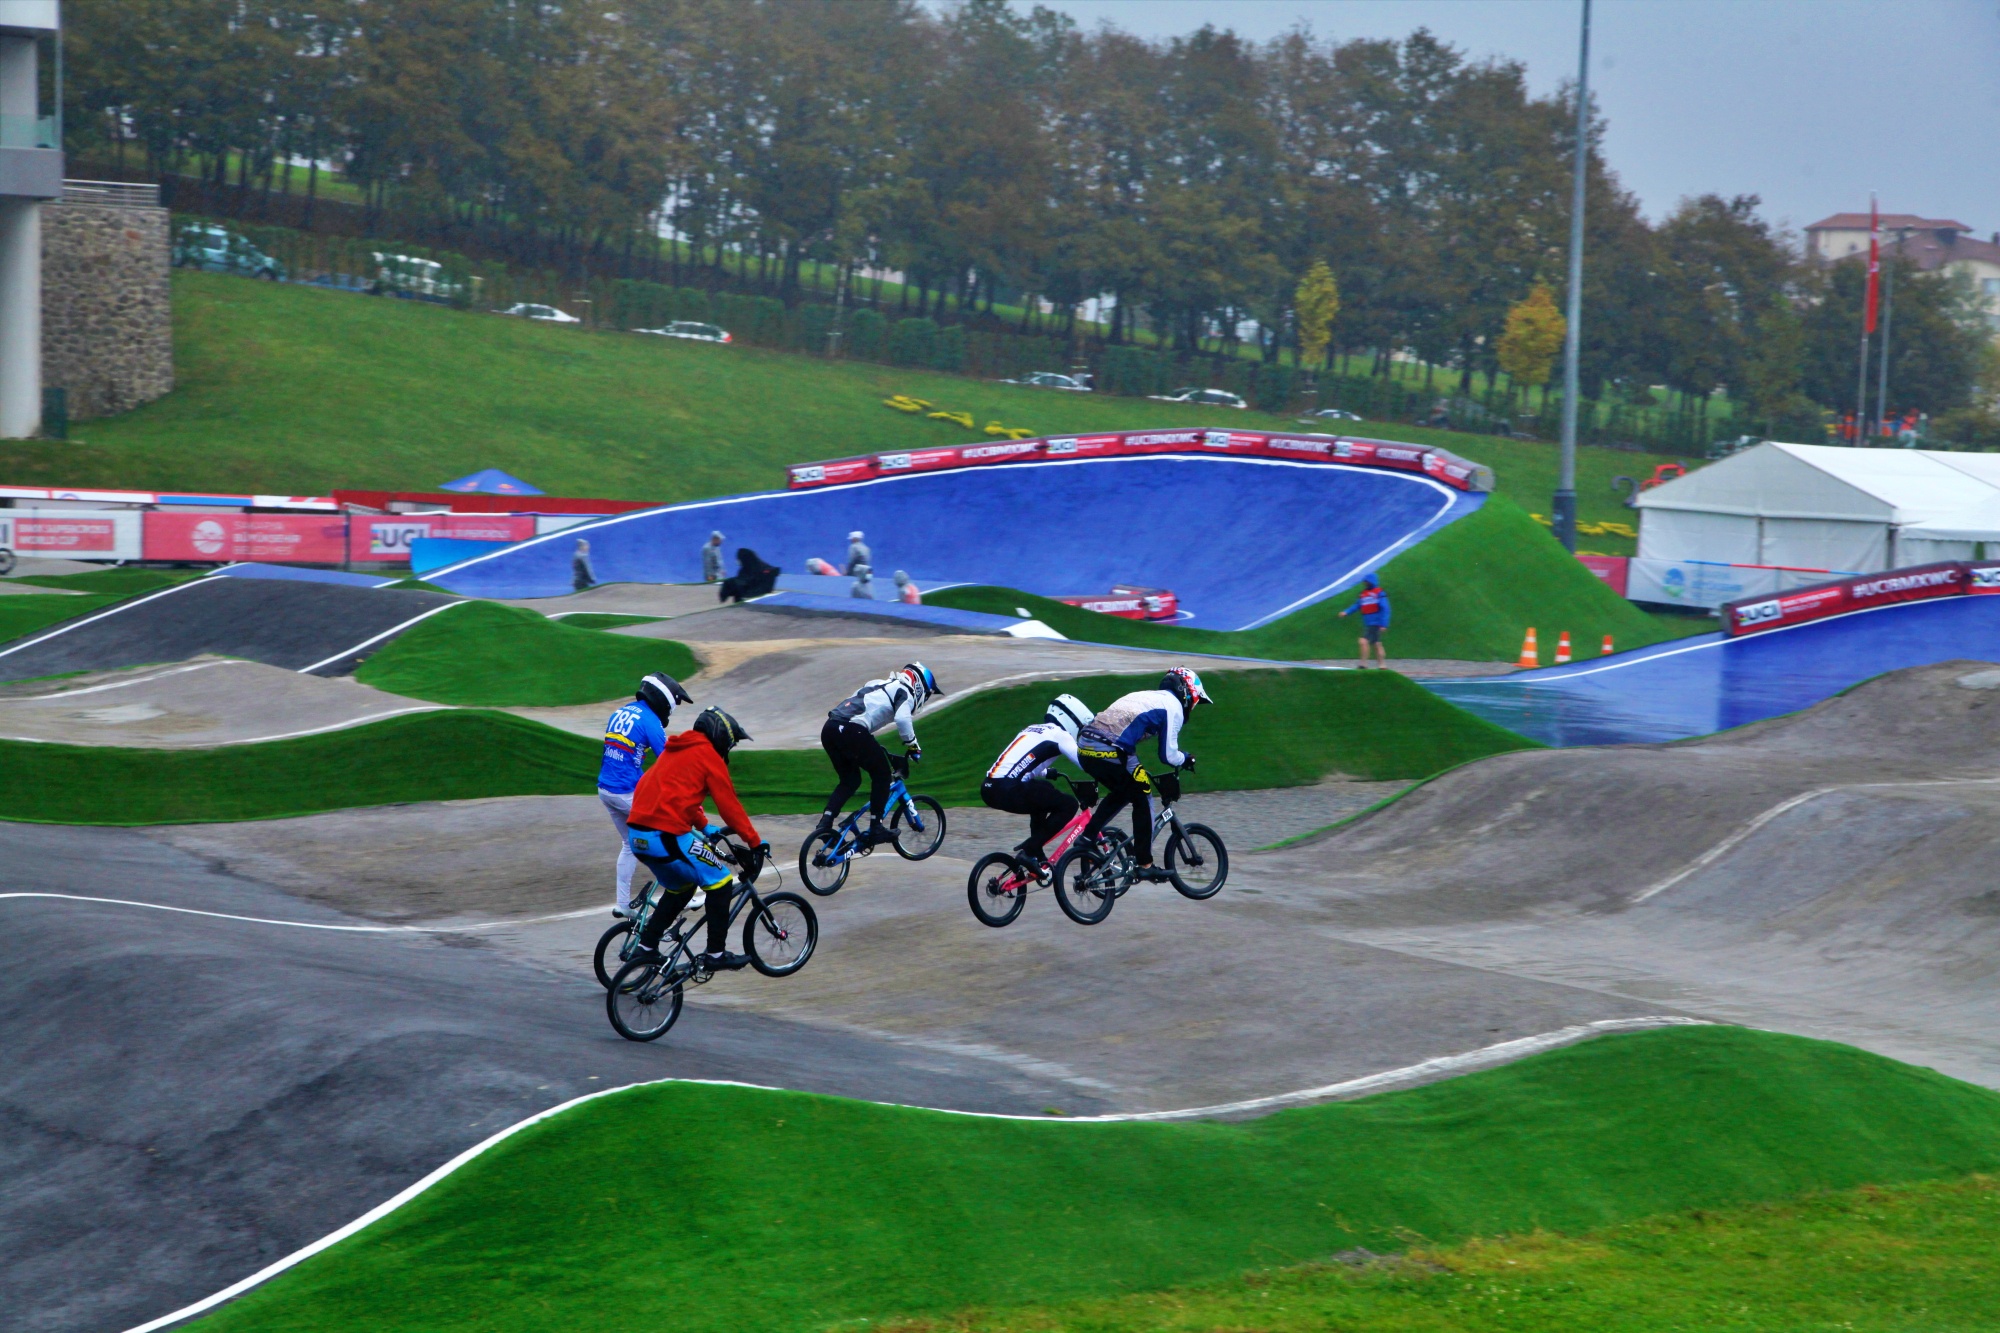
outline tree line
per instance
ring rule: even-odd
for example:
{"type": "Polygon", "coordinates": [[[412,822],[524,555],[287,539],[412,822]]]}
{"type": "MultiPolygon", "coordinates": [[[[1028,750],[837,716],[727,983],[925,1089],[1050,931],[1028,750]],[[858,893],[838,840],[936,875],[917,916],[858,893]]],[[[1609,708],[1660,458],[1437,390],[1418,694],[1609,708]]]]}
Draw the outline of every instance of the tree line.
{"type": "MultiPolygon", "coordinates": [[[[1572,92],[1536,96],[1517,62],[1472,60],[1422,29],[1403,40],[1324,41],[1303,28],[1260,44],[1215,27],[1159,42],[994,0],[965,0],[941,11],[907,0],[71,0],[65,109],[69,151],[88,161],[133,162],[234,187],[236,198],[353,196],[379,225],[590,275],[650,279],[677,287],[751,284],[780,300],[892,306],[896,314],[1200,354],[1300,357],[1299,297],[1326,303],[1306,277],[1324,264],[1337,314],[1303,340],[1316,360],[1370,356],[1378,374],[1400,353],[1466,390],[1507,361],[1513,384],[1538,382],[1520,349],[1549,341],[1540,287],[1561,291],[1574,131],[1572,92]],[[1102,327],[1079,329],[1079,306],[1107,296],[1102,327]]],[[[1690,199],[1654,225],[1601,159],[1599,124],[1589,140],[1583,373],[1589,397],[1638,402],[1663,384],[1700,410],[1721,391],[1755,424],[1798,429],[1848,398],[1859,295],[1844,270],[1807,266],[1750,197],[1690,199]]],[[[1990,347],[1964,294],[1933,276],[1901,277],[1891,402],[1935,414],[1968,408],[1990,347]]]]}

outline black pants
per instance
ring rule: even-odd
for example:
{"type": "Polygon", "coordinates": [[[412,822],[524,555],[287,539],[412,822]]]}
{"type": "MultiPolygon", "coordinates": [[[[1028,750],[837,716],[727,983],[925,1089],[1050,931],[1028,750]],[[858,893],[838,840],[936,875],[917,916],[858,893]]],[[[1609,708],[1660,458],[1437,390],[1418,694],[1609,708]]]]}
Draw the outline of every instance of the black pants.
{"type": "Polygon", "coordinates": [[[869,812],[876,821],[883,819],[893,777],[887,753],[879,741],[861,724],[828,719],[822,730],[821,743],[837,774],[837,783],[824,808],[829,815],[837,817],[858,789],[862,772],[867,772],[871,782],[869,812]]]}
{"type": "MultiPolygon", "coordinates": [[[[654,874],[661,887],[659,900],[650,915],[639,937],[643,946],[656,949],[668,926],[678,919],[699,887],[683,861],[642,855],[637,858],[654,874]]],[[[708,953],[727,953],[727,934],[733,886],[732,881],[707,891],[705,905],[708,953]]]]}
{"type": "Polygon", "coordinates": [[[1081,758],[1081,764],[1087,774],[1103,785],[1106,793],[1099,802],[1082,836],[1086,839],[1095,838],[1128,803],[1133,807],[1133,850],[1141,864],[1151,862],[1152,814],[1150,800],[1151,784],[1142,767],[1136,766],[1129,773],[1124,760],[1098,758],[1085,751],[1081,758]]]}
{"type": "Polygon", "coordinates": [[[990,808],[1031,817],[1029,842],[1039,854],[1049,840],[1073,818],[1079,808],[1075,798],[1047,779],[1026,779],[1005,778],[984,780],[980,793],[983,800],[990,808]]]}

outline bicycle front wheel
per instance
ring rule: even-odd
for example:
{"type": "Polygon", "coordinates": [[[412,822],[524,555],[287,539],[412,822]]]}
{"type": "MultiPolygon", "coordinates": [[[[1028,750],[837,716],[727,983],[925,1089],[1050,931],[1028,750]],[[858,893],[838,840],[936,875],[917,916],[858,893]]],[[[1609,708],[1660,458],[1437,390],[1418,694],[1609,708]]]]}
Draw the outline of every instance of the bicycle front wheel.
{"type": "Polygon", "coordinates": [[[612,1026],[623,1037],[634,1042],[650,1042],[665,1034],[679,1017],[683,1004],[682,986],[678,980],[669,981],[665,966],[655,962],[634,961],[625,965],[616,975],[607,991],[607,1013],[612,1026]]]}
{"type": "Polygon", "coordinates": [[[1016,859],[1002,851],[984,856],[974,867],[968,879],[967,896],[972,913],[984,926],[1003,928],[1020,916],[1031,881],[1016,859]]]}
{"type": "Polygon", "coordinates": [[[1165,854],[1165,867],[1176,889],[1187,898],[1199,900],[1211,897],[1222,888],[1228,873],[1228,854],[1220,837],[1208,826],[1196,823],[1183,825],[1178,835],[1169,839],[1165,854]]]}
{"type": "Polygon", "coordinates": [[[895,850],[907,860],[920,861],[936,853],[944,838],[946,829],[945,811],[939,802],[929,796],[911,796],[907,805],[898,808],[891,819],[895,850]]]}
{"type": "Polygon", "coordinates": [[[831,896],[845,884],[852,862],[844,855],[838,860],[828,859],[842,837],[838,826],[809,836],[801,847],[798,865],[800,877],[805,886],[816,896],[831,896]]]}
{"type": "Polygon", "coordinates": [[[1102,921],[1107,917],[1115,904],[1121,886],[1117,860],[1090,848],[1074,847],[1055,866],[1054,889],[1059,908],[1074,922],[1087,925],[1102,921]]]}
{"type": "Polygon", "coordinates": [[[788,891],[765,896],[761,912],[753,903],[747,914],[742,933],[742,945],[754,968],[763,975],[774,977],[788,976],[800,970],[810,958],[816,946],[818,927],[816,914],[807,900],[788,891]]]}
{"type": "Polygon", "coordinates": [[[611,987],[614,973],[623,966],[625,946],[634,928],[630,920],[618,920],[604,932],[597,944],[593,960],[595,974],[601,986],[607,989],[611,987]]]}

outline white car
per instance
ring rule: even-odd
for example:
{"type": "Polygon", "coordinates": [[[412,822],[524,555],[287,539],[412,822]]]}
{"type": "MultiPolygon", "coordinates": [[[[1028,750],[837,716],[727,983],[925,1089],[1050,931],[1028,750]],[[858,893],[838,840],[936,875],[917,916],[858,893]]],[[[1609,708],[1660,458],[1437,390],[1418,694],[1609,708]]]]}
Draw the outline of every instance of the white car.
{"type": "Polygon", "coordinates": [[[1350,421],[1359,422],[1364,419],[1358,414],[1338,408],[1326,408],[1309,413],[1297,419],[1304,424],[1319,421],[1350,421]]]}
{"type": "Polygon", "coordinates": [[[1248,407],[1247,402],[1238,395],[1219,389],[1183,388],[1171,394],[1149,396],[1151,400],[1157,401],[1218,406],[1242,410],[1248,407]]]}
{"type": "Polygon", "coordinates": [[[517,316],[539,321],[566,324],[577,324],[583,322],[577,317],[569,314],[555,307],[538,303],[518,303],[498,312],[504,315],[517,316]]]}
{"type": "Polygon", "coordinates": [[[1015,379],[1002,379],[999,383],[1028,387],[1035,387],[1077,392],[1091,392],[1090,386],[1077,377],[1054,372],[1039,371],[1027,374],[1015,379]]]}
{"type": "Polygon", "coordinates": [[[692,321],[676,321],[658,328],[632,330],[638,333],[724,344],[732,343],[732,335],[718,325],[692,321]]]}

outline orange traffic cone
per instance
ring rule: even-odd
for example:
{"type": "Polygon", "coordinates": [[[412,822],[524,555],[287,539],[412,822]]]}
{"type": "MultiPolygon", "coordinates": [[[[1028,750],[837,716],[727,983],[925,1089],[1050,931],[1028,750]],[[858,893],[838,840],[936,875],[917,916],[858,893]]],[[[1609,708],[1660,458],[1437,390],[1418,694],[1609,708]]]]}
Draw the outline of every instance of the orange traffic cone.
{"type": "Polygon", "coordinates": [[[1535,627],[1528,627],[1518,663],[1519,667],[1526,669],[1536,668],[1540,666],[1535,627]]]}
{"type": "Polygon", "coordinates": [[[1603,638],[1601,651],[1601,655],[1613,655],[1614,651],[1613,640],[1613,636],[1607,633],[1603,638]]]}
{"type": "Polygon", "coordinates": [[[1568,664],[1572,659],[1570,637],[1567,630],[1559,633],[1559,639],[1555,659],[1555,664],[1568,664]]]}

